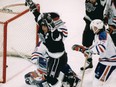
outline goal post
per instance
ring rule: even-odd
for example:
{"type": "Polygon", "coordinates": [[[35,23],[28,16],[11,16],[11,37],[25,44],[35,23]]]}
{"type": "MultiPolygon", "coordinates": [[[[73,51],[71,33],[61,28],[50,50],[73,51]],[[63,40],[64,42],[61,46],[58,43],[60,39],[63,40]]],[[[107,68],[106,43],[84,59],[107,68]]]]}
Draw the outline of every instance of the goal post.
{"type": "Polygon", "coordinates": [[[17,56],[21,57],[23,55],[27,57],[31,56],[32,51],[33,53],[34,48],[36,45],[38,41],[38,37],[37,32],[38,28],[34,20],[33,16],[31,12],[29,12],[29,9],[21,3],[22,4],[17,3],[19,4],[13,4],[5,6],[0,9],[0,83],[5,83],[7,80],[6,74],[7,74],[6,70],[7,60],[7,56],[17,56]]]}

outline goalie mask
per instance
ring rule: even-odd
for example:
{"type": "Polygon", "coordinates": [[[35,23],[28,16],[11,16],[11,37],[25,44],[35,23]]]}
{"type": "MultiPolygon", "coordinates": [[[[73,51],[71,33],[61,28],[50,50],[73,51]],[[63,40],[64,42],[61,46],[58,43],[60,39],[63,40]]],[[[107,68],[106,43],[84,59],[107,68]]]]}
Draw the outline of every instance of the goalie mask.
{"type": "Polygon", "coordinates": [[[90,29],[96,34],[97,33],[104,28],[104,24],[102,20],[98,19],[93,20],[90,24],[90,29]]]}

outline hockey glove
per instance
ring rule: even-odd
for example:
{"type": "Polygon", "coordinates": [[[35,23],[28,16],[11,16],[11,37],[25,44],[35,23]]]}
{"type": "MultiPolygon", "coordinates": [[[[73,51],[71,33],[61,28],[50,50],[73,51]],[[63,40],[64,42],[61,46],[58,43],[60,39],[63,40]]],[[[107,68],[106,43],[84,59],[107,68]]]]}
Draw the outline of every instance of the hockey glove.
{"type": "Polygon", "coordinates": [[[87,49],[84,51],[84,55],[86,58],[90,58],[92,55],[92,54],[91,50],[87,49]]]}
{"type": "Polygon", "coordinates": [[[76,44],[72,46],[72,50],[78,51],[84,53],[84,52],[86,49],[86,47],[79,45],[76,44]]]}
{"type": "Polygon", "coordinates": [[[25,6],[29,6],[33,4],[33,1],[31,0],[25,0],[25,6]]]}
{"type": "Polygon", "coordinates": [[[35,3],[31,0],[26,0],[25,5],[25,6],[29,6],[30,11],[33,11],[34,12],[37,8],[35,3]]]}

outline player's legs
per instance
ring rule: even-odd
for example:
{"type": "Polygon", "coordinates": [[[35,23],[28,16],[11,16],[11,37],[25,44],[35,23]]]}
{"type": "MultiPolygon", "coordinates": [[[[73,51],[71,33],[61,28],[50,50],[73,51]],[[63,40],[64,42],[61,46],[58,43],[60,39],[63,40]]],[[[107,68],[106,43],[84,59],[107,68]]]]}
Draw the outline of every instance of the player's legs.
{"type": "Polygon", "coordinates": [[[103,82],[100,81],[96,78],[93,79],[92,87],[103,87],[103,82]]]}
{"type": "MultiPolygon", "coordinates": [[[[83,46],[87,47],[88,49],[92,44],[94,39],[94,35],[93,31],[90,30],[90,28],[89,24],[86,24],[85,29],[83,32],[82,42],[83,46]]],[[[93,67],[92,60],[92,55],[87,59],[87,63],[85,69],[86,69],[91,68],[93,67]]],[[[85,67],[81,67],[81,70],[83,70],[84,68],[85,67]]]]}
{"type": "Polygon", "coordinates": [[[63,57],[67,54],[65,53],[64,55],[59,58],[56,59],[54,58],[49,57],[48,65],[47,70],[47,77],[46,78],[49,84],[50,83],[51,85],[55,85],[58,81],[57,79],[59,75],[61,70],[67,63],[67,57],[63,57]]]}
{"type": "Polygon", "coordinates": [[[106,84],[109,79],[114,71],[116,70],[116,66],[105,65],[99,62],[96,67],[95,72],[95,77],[93,81],[93,87],[100,87],[104,85],[107,87],[108,84],[106,84]]]}
{"type": "MultiPolygon", "coordinates": [[[[72,87],[76,87],[81,80],[77,77],[76,73],[73,71],[69,65],[68,63],[67,65],[67,61],[66,63],[61,69],[61,71],[64,75],[64,77],[62,81],[62,87],[68,87],[66,86],[72,87]]],[[[66,52],[63,57],[62,55],[63,60],[64,59],[67,59],[68,58],[66,52]]]]}
{"type": "MultiPolygon", "coordinates": [[[[63,83],[66,82],[69,84],[69,87],[76,87],[76,86],[80,80],[74,72],[67,63],[67,55],[65,52],[64,55],[58,59],[50,58],[48,64],[48,71],[49,69],[47,77],[48,84],[49,83],[53,85],[55,85],[57,83],[57,79],[61,71],[64,75],[64,76],[62,84],[65,84],[63,83]]],[[[66,87],[68,86],[64,86],[62,85],[62,87],[66,87]]]]}
{"type": "Polygon", "coordinates": [[[78,86],[80,81],[81,81],[76,74],[71,68],[68,64],[66,65],[65,66],[62,70],[63,74],[64,72],[64,77],[62,83],[62,87],[69,87],[67,86],[72,87],[77,87],[77,84],[78,86]]]}

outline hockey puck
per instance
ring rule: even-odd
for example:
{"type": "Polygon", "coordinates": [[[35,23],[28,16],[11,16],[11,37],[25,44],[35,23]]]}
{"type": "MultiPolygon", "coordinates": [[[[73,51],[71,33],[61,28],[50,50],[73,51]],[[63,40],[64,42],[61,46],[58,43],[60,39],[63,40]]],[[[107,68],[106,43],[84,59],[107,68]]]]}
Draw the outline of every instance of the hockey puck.
{"type": "Polygon", "coordinates": [[[8,66],[9,65],[6,65],[6,69],[8,66]]]}
{"type": "Polygon", "coordinates": [[[83,66],[82,68],[81,66],[80,70],[84,70],[83,66]]]}

